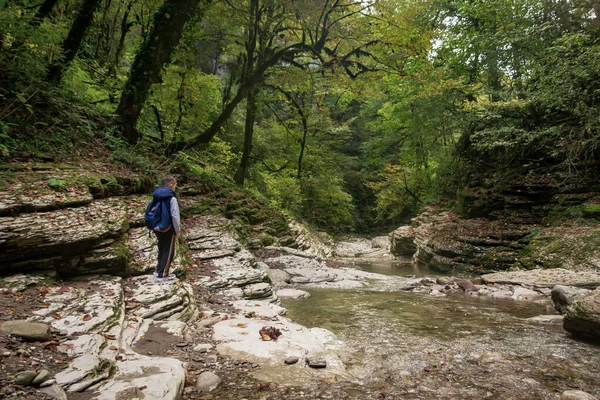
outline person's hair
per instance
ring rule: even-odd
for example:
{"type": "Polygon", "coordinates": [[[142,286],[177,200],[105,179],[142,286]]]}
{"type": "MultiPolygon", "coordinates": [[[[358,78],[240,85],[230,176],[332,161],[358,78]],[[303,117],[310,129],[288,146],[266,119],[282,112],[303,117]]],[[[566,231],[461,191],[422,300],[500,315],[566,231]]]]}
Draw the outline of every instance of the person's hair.
{"type": "Polygon", "coordinates": [[[172,176],[168,175],[162,177],[162,185],[165,186],[169,186],[177,183],[177,180],[172,176]]]}

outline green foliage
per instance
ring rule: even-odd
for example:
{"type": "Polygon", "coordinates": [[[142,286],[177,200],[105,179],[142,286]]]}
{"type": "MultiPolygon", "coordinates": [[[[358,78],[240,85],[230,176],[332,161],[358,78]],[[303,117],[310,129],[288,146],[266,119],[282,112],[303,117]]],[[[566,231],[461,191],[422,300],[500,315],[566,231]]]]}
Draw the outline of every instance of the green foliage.
{"type": "Polygon", "coordinates": [[[352,228],[354,219],[354,207],[351,196],[345,192],[342,186],[342,180],[334,176],[329,176],[323,175],[307,179],[302,182],[302,192],[305,197],[303,204],[303,214],[307,220],[317,226],[326,227],[331,230],[336,231],[345,231],[352,228]]]}
{"type": "MultiPolygon", "coordinates": [[[[222,103],[221,94],[221,82],[217,76],[206,74],[185,64],[176,63],[169,66],[162,75],[162,83],[153,86],[151,95],[143,110],[140,121],[141,128],[155,137],[161,137],[155,112],[159,112],[165,141],[187,140],[196,133],[202,131],[208,127],[219,112],[222,103]]],[[[193,60],[176,60],[175,62],[188,62],[193,65],[193,60]]]]}
{"type": "Polygon", "coordinates": [[[65,191],[67,186],[66,182],[63,180],[54,178],[50,178],[47,182],[49,187],[57,191],[65,191]]]}
{"type": "Polygon", "coordinates": [[[262,180],[266,190],[266,196],[274,207],[288,211],[294,215],[301,215],[300,213],[304,199],[299,182],[295,177],[287,176],[280,174],[276,175],[263,172],[262,175],[262,180]]]}
{"type": "Polygon", "coordinates": [[[71,97],[78,102],[90,104],[94,104],[98,111],[107,114],[114,112],[114,106],[109,102],[113,95],[112,88],[95,82],[91,75],[89,70],[85,69],[82,61],[76,59],[72,64],[65,74],[62,81],[64,90],[66,91],[66,95],[71,97]]]}

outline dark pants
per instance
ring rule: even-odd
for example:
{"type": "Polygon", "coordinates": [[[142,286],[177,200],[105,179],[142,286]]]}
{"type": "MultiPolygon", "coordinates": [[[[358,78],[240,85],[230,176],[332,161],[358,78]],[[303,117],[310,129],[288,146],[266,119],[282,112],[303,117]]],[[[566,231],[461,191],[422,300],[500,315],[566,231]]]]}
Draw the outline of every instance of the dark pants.
{"type": "Polygon", "coordinates": [[[155,232],[158,242],[158,254],[157,269],[158,277],[164,277],[168,276],[171,263],[174,257],[175,251],[175,240],[174,229],[170,228],[168,232],[155,232]]]}

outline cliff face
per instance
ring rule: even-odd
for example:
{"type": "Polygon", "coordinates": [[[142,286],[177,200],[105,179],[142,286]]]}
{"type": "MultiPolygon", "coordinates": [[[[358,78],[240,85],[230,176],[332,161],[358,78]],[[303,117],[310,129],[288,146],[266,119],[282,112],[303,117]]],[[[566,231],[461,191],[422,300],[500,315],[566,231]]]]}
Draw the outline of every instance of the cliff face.
{"type": "Polygon", "coordinates": [[[411,227],[398,230],[392,235],[392,251],[398,255],[414,255],[415,261],[441,271],[460,270],[477,273],[520,268],[566,268],[574,270],[587,270],[600,268],[600,185],[589,184],[584,187],[572,187],[560,189],[554,185],[544,184],[516,185],[502,191],[479,188],[465,190],[460,193],[454,212],[436,207],[429,207],[412,220],[411,227]],[[413,253],[407,244],[412,241],[416,247],[413,253]]]}

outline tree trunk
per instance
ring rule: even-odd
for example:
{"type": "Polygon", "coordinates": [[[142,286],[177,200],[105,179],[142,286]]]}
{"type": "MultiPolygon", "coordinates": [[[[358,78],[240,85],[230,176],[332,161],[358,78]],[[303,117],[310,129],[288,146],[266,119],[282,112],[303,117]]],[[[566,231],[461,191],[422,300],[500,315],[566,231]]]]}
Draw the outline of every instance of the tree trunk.
{"type": "Polygon", "coordinates": [[[136,128],[137,122],[151,85],[159,81],[161,71],[163,66],[170,61],[171,56],[181,37],[184,25],[193,15],[200,0],[165,0],[164,4],[155,15],[152,31],[147,37],[135,59],[127,82],[123,91],[116,113],[120,119],[122,136],[130,143],[135,143],[140,139],[140,135],[136,128]]]}
{"type": "Polygon", "coordinates": [[[256,111],[256,96],[257,90],[252,90],[247,97],[247,107],[245,123],[245,134],[244,139],[243,152],[239,167],[235,175],[234,180],[238,185],[243,186],[244,182],[249,166],[251,150],[252,151],[253,133],[256,111]]]}
{"type": "Polygon", "coordinates": [[[151,105],[152,108],[157,122],[157,126],[160,133],[160,138],[162,143],[166,142],[165,141],[165,135],[161,120],[160,113],[156,105],[151,105]]]}
{"type": "Polygon", "coordinates": [[[122,18],[120,38],[117,47],[115,51],[115,56],[113,61],[109,67],[108,71],[108,75],[113,77],[115,79],[118,77],[116,72],[123,52],[126,35],[133,25],[133,23],[128,22],[128,18],[130,10],[133,4],[132,0],[128,5],[126,10],[122,18]]]}
{"type": "Polygon", "coordinates": [[[30,26],[35,27],[39,26],[43,21],[50,13],[54,7],[58,2],[58,0],[45,0],[40,7],[30,22],[30,26]]]}
{"type": "Polygon", "coordinates": [[[92,24],[94,13],[102,0],[84,0],[84,1],[70,30],[67,37],[63,43],[62,48],[63,59],[61,63],[53,64],[49,68],[46,80],[51,82],[60,83],[65,69],[74,59],[80,46],[87,29],[92,24]]]}
{"type": "Polygon", "coordinates": [[[307,118],[303,114],[301,109],[298,109],[301,115],[302,121],[303,131],[303,135],[302,139],[300,143],[301,147],[300,148],[300,153],[298,158],[297,171],[297,179],[300,180],[302,171],[302,164],[305,150],[308,133],[308,125],[307,118]]]}

